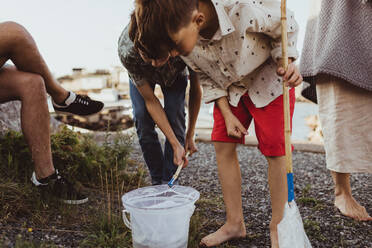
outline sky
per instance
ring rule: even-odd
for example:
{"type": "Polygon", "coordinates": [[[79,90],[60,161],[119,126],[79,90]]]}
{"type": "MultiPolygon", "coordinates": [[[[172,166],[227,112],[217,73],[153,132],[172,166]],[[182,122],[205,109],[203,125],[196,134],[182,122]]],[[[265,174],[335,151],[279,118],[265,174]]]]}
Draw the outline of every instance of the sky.
{"type": "MultiPolygon", "coordinates": [[[[73,67],[82,67],[89,70],[102,69],[108,69],[113,66],[120,66],[121,64],[117,54],[117,42],[120,34],[129,21],[129,15],[133,8],[133,4],[134,0],[19,0],[2,0],[0,11],[0,22],[7,21],[14,21],[20,23],[31,33],[38,45],[40,51],[49,66],[50,70],[58,77],[70,73],[73,67]]],[[[300,26],[300,31],[298,43],[299,50],[301,51],[309,8],[309,0],[287,0],[287,6],[295,12],[295,16],[300,26]]]]}

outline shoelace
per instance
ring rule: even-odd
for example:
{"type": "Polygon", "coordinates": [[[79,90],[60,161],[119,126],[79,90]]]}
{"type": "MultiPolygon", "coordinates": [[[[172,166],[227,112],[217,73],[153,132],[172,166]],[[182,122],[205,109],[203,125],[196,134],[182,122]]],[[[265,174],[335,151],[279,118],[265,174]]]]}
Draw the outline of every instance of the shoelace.
{"type": "Polygon", "coordinates": [[[76,99],[75,100],[76,103],[80,103],[88,106],[91,100],[88,96],[83,96],[77,95],[76,99]]]}
{"type": "Polygon", "coordinates": [[[75,189],[72,183],[70,182],[65,178],[59,175],[58,174],[58,178],[57,180],[58,184],[62,186],[63,185],[65,185],[67,187],[67,191],[71,192],[75,192],[75,189]]]}

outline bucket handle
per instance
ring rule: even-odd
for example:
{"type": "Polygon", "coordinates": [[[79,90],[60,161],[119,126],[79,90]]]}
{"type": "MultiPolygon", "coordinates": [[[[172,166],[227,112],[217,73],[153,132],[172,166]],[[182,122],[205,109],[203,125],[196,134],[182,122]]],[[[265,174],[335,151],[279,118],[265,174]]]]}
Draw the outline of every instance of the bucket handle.
{"type": "Polygon", "coordinates": [[[125,208],[122,212],[122,217],[125,225],[131,230],[132,228],[131,229],[131,224],[129,220],[128,219],[126,214],[128,213],[129,215],[129,213],[125,208]]]}

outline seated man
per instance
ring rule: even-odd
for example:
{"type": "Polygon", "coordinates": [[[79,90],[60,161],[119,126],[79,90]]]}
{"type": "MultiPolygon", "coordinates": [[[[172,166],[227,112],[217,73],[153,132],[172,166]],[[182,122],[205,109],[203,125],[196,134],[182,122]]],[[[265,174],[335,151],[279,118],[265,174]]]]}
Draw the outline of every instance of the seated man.
{"type": "Polygon", "coordinates": [[[32,177],[32,182],[37,186],[44,191],[48,191],[68,204],[80,204],[85,202],[89,199],[82,195],[74,189],[70,183],[60,176],[53,166],[50,141],[50,118],[47,103],[47,92],[52,97],[55,110],[80,115],[89,115],[99,112],[103,107],[103,103],[92,100],[85,96],[77,95],[62,88],[53,77],[41,55],[33,39],[26,29],[14,22],[5,22],[0,24],[0,103],[16,100],[20,100],[22,104],[21,115],[21,121],[22,131],[29,145],[33,160],[35,164],[35,171],[32,177]],[[11,60],[15,66],[5,65],[8,60],[11,60]]]}

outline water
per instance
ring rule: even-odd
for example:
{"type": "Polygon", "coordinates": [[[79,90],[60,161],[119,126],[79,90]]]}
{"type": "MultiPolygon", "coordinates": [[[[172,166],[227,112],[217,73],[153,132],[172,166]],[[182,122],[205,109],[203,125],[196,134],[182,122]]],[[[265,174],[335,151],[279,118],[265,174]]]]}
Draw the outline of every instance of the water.
{"type": "MultiPolygon", "coordinates": [[[[155,197],[152,199],[147,200],[152,204],[145,207],[148,209],[167,209],[175,207],[180,205],[180,202],[178,202],[170,200],[166,200],[166,198],[155,197]]],[[[187,203],[186,200],[185,203],[187,203]]]]}
{"type": "Polygon", "coordinates": [[[306,125],[306,121],[305,118],[311,115],[317,115],[318,113],[318,105],[312,103],[296,102],[293,119],[293,121],[292,140],[307,140],[307,136],[311,131],[310,127],[306,125]]]}
{"type": "MultiPolygon", "coordinates": [[[[295,110],[294,112],[293,121],[292,140],[298,140],[302,141],[307,140],[307,137],[311,131],[311,130],[306,124],[305,118],[311,115],[318,115],[318,105],[310,103],[302,102],[296,102],[295,110]]],[[[213,129],[213,104],[206,104],[202,103],[196,126],[197,129],[213,129]]],[[[105,103],[105,107],[109,107],[114,106],[121,105],[129,109],[125,110],[130,114],[132,111],[131,107],[131,102],[129,99],[126,99],[115,102],[109,102],[105,103]]],[[[249,129],[249,135],[255,136],[254,128],[253,121],[249,129]]],[[[50,112],[54,112],[50,99],[48,99],[48,106],[50,112]]]]}

